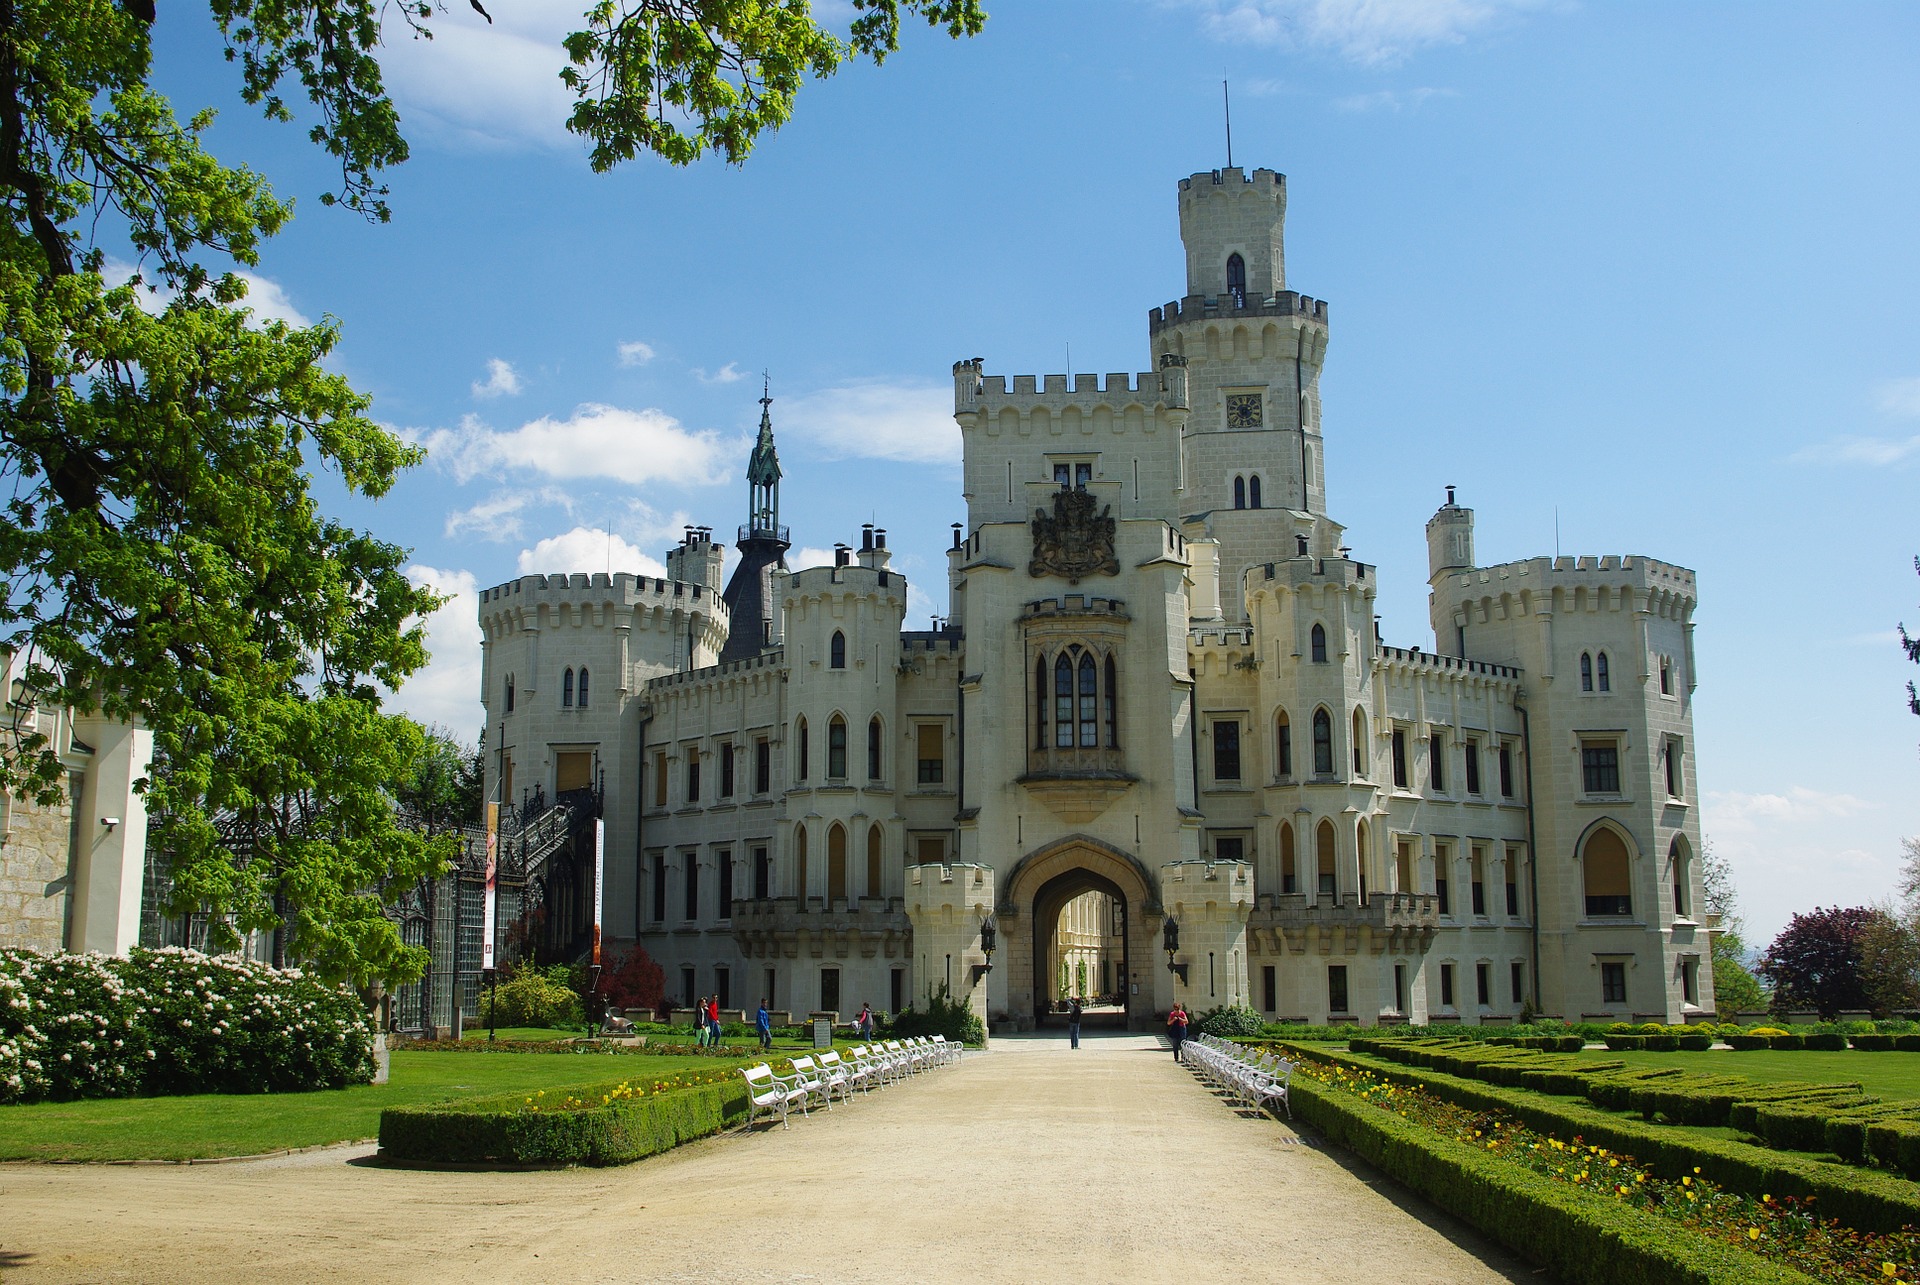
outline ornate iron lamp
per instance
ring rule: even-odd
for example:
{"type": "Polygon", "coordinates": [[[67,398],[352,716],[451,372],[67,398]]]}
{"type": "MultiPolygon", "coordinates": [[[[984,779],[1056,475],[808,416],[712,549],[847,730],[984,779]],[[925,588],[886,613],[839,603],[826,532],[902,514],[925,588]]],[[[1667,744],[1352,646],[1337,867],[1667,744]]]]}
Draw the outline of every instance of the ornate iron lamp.
{"type": "Polygon", "coordinates": [[[1175,918],[1170,914],[1165,917],[1163,925],[1163,947],[1167,954],[1169,970],[1174,973],[1182,984],[1186,984],[1188,965],[1176,961],[1176,956],[1179,950],[1179,927],[1175,918]]]}
{"type": "Polygon", "coordinates": [[[982,920],[980,927],[980,938],[983,951],[986,957],[986,963],[972,965],[972,983],[977,985],[985,974],[992,972],[992,959],[996,948],[997,928],[990,914],[982,920]]]}

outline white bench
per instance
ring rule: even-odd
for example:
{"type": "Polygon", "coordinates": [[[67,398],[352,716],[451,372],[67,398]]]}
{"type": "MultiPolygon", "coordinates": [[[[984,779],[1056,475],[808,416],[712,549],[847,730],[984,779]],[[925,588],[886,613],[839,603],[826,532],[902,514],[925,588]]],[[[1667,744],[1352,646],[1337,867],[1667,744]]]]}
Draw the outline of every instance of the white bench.
{"type": "Polygon", "coordinates": [[[758,1115],[765,1114],[770,1118],[776,1112],[779,1116],[784,1128],[790,1128],[788,1113],[794,1102],[800,1102],[804,1115],[807,1090],[773,1074],[769,1065],[763,1063],[741,1070],[747,1085],[749,1112],[744,1128],[750,1129],[758,1115]]]}

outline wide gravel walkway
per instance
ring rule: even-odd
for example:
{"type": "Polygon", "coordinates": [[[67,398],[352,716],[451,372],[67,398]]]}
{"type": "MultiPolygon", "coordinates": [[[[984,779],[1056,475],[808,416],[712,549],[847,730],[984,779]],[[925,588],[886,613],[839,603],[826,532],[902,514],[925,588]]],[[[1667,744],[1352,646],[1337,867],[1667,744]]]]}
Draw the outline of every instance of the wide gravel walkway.
{"type": "Polygon", "coordinates": [[[1023,1281],[1116,1282],[1207,1279],[1431,1282],[1540,1281],[1545,1278],[1364,1170],[1304,1143],[1286,1124],[1241,1114],[1175,1065],[1157,1037],[1091,1036],[1074,1052],[1060,1036],[996,1039],[990,1052],[781,1128],[705,1140],[625,1168],[503,1174],[399,1171],[366,1164],[371,1148],[343,1148],[276,1160],[212,1166],[0,1166],[0,1282],[390,1281],[519,1282],[1023,1281]]]}

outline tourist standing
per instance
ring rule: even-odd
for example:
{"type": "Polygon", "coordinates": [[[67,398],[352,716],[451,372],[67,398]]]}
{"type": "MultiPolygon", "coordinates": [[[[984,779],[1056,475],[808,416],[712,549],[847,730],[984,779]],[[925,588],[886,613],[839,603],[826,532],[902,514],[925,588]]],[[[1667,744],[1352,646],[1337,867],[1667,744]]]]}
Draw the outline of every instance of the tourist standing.
{"type": "Polygon", "coordinates": [[[763,998],[760,1002],[756,1015],[755,1022],[757,1032],[762,1051],[770,1050],[771,1044],[771,1022],[767,999],[763,998]]]}
{"type": "Polygon", "coordinates": [[[722,1036],[718,999],[717,995],[709,999],[706,1015],[710,1038],[710,1045],[716,1047],[720,1044],[722,1036]]]}
{"type": "Polygon", "coordinates": [[[1168,1016],[1168,1032],[1175,1060],[1179,1060],[1181,1044],[1186,1038],[1188,1027],[1188,1015],[1182,1006],[1176,1001],[1168,1016]]]}
{"type": "Polygon", "coordinates": [[[1083,1011],[1083,1003],[1081,997],[1076,995],[1070,1001],[1068,1013],[1068,1030],[1070,1038],[1070,1047],[1076,1050],[1079,1046],[1080,1030],[1083,1011]]]}
{"type": "Polygon", "coordinates": [[[859,1038],[866,1039],[871,1039],[874,1031],[874,1017],[869,1004],[863,1002],[863,1007],[856,1021],[856,1031],[859,1038]]]}
{"type": "Polygon", "coordinates": [[[701,1047],[707,1047],[710,1033],[707,1021],[707,997],[701,996],[695,1003],[693,1013],[693,1023],[695,1028],[697,1045],[701,1047]]]}

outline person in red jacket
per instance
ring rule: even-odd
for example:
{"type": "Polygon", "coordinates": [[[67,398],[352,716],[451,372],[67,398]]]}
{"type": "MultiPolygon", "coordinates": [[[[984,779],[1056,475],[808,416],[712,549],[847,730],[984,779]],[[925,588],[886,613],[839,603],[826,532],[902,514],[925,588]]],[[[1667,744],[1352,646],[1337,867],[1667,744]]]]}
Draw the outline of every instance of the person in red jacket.
{"type": "Polygon", "coordinates": [[[1182,1006],[1177,1001],[1169,1014],[1167,1022],[1169,1035],[1175,1060],[1179,1059],[1181,1044],[1186,1038],[1188,1026],[1188,1015],[1182,1006]]]}
{"type": "Polygon", "coordinates": [[[709,1043],[713,1046],[718,1046],[721,1040],[721,1028],[717,995],[710,998],[707,1005],[705,1016],[709,1033],[709,1043]]]}

